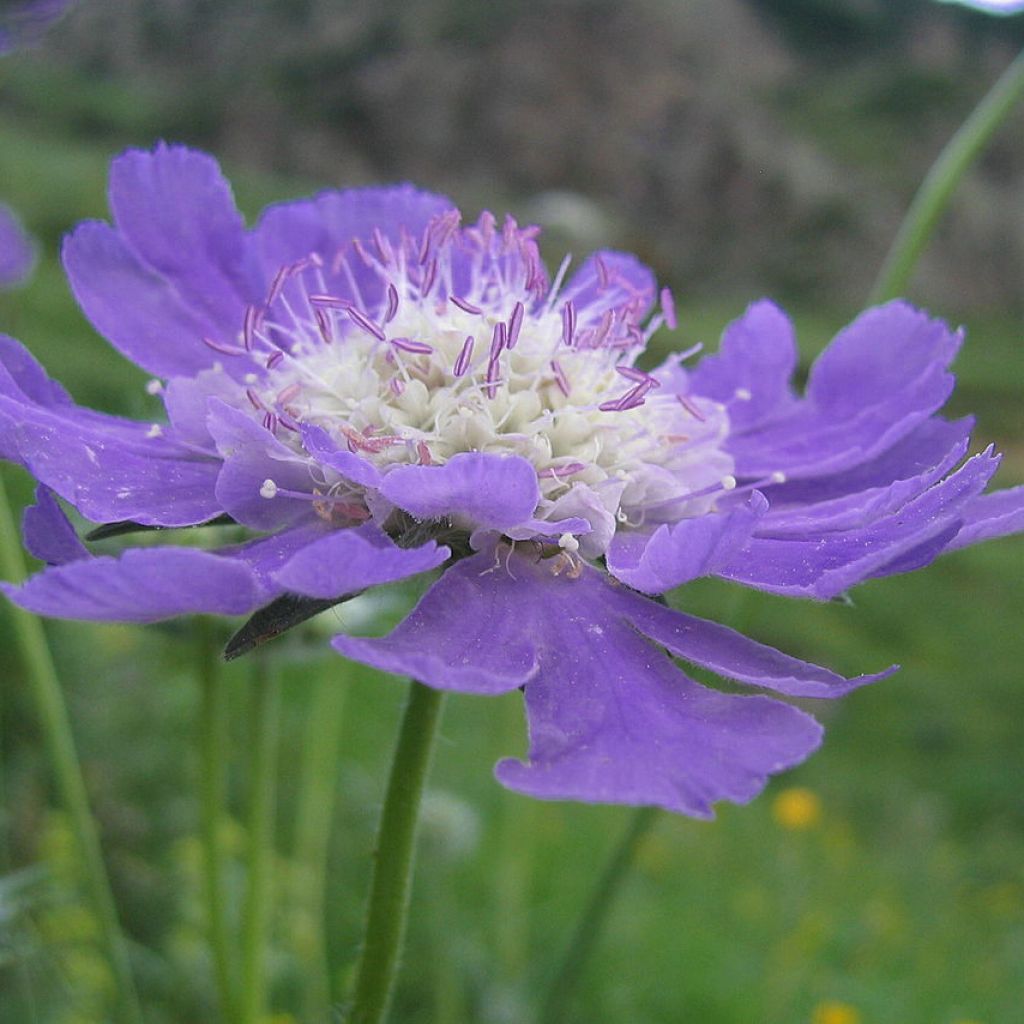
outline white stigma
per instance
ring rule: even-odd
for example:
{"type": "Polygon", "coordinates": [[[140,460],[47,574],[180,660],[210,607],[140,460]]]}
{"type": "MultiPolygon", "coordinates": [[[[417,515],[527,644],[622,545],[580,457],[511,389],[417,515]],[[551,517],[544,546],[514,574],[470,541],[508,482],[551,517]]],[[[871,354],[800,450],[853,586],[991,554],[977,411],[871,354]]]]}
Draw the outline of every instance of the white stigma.
{"type": "Polygon", "coordinates": [[[259,492],[261,496],[266,499],[272,499],[277,496],[278,489],[277,484],[272,479],[268,478],[263,483],[260,488],[259,492]]]}

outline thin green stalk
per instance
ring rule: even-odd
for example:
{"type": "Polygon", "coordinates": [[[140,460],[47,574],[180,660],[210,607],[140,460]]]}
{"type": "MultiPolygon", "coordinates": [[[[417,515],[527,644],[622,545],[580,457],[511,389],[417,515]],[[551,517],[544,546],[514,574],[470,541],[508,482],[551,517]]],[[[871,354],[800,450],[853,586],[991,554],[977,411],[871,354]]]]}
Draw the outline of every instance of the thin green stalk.
{"type": "Polygon", "coordinates": [[[539,1024],[562,1024],[566,1019],[566,1011],[573,996],[584,966],[605,925],[621,882],[629,870],[637,850],[657,819],[659,809],[652,807],[641,807],[636,810],[626,831],[610,858],[576,927],[541,1009],[539,1024]]]}
{"type": "Polygon", "coordinates": [[[258,1024],[264,1017],[266,998],[266,955],[271,917],[278,732],[280,704],[280,678],[262,654],[255,658],[254,678],[251,683],[252,699],[251,755],[249,764],[248,871],[246,899],[242,925],[242,976],[240,1021],[244,1024],[258,1024]]]}
{"type": "Polygon", "coordinates": [[[328,853],[334,812],[337,771],[336,760],[346,688],[333,674],[324,674],[316,683],[309,707],[302,776],[295,826],[295,859],[299,873],[299,888],[296,912],[298,924],[294,941],[302,962],[308,966],[304,992],[305,1019],[310,1022],[327,1020],[331,1000],[330,977],[326,945],[326,921],[324,912],[328,853]]]}
{"type": "Polygon", "coordinates": [[[416,828],[421,799],[441,710],[443,693],[412,681],[396,747],[378,831],[364,938],[348,1020],[349,1024],[379,1024],[385,1019],[394,983],[405,929],[414,860],[416,828]]]}
{"type": "Polygon", "coordinates": [[[923,181],[909,208],[872,289],[869,303],[876,304],[904,294],[917,261],[947,208],[954,192],[964,175],[1024,93],[1024,50],[996,82],[942,151],[923,181]]]}
{"type": "MultiPolygon", "coordinates": [[[[118,996],[118,1018],[128,1024],[138,1024],[142,1019],[125,940],[122,934],[94,820],[92,816],[66,706],[42,625],[36,617],[10,604],[8,609],[26,672],[27,681],[42,725],[52,770],[62,801],[71,820],[105,953],[113,971],[118,996]]],[[[25,564],[2,478],[0,478],[0,569],[7,580],[18,581],[25,576],[25,564]]]]}
{"type": "Polygon", "coordinates": [[[199,723],[201,831],[204,868],[204,889],[214,976],[223,1020],[237,1021],[237,1003],[234,984],[224,879],[224,860],[222,826],[226,804],[226,777],[228,742],[228,723],[226,695],[219,667],[219,650],[211,623],[204,618],[197,621],[197,670],[200,686],[200,719],[199,723]]]}

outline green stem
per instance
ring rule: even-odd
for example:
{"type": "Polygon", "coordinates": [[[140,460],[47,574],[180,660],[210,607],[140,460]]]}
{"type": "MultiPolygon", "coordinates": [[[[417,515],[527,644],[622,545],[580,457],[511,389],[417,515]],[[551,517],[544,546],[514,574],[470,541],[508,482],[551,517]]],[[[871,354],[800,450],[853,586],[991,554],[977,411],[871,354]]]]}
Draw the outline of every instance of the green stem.
{"type": "MultiPolygon", "coordinates": [[[[91,812],[65,702],[44,631],[38,618],[11,604],[9,610],[31,693],[42,725],[52,770],[65,808],[70,817],[105,952],[112,969],[118,994],[118,1017],[127,1024],[137,1024],[142,1018],[125,941],[121,931],[114,900],[104,863],[98,833],[91,812]]],[[[0,478],[0,569],[7,580],[18,581],[25,576],[25,564],[2,478],[0,478]]]]}
{"type": "Polygon", "coordinates": [[[304,993],[306,1021],[327,1020],[331,1000],[329,967],[327,958],[325,905],[326,875],[331,828],[335,807],[336,761],[346,689],[333,675],[324,675],[317,683],[311,698],[304,750],[305,754],[295,827],[295,859],[299,873],[297,919],[299,923],[294,942],[302,962],[309,966],[304,993]]]}
{"type": "Polygon", "coordinates": [[[271,914],[278,727],[280,704],[280,681],[276,672],[270,668],[265,655],[256,655],[252,692],[251,756],[249,765],[248,872],[246,900],[242,925],[242,961],[241,1024],[259,1024],[264,1015],[266,998],[266,955],[271,914]]]}
{"type": "Polygon", "coordinates": [[[201,772],[200,777],[201,829],[204,858],[204,886],[214,977],[223,1019],[231,1022],[237,1020],[237,1007],[233,981],[224,879],[224,865],[222,825],[226,802],[226,774],[228,739],[226,694],[219,669],[219,652],[212,625],[207,619],[199,619],[196,624],[198,639],[198,673],[201,693],[199,731],[201,772]]]}
{"type": "Polygon", "coordinates": [[[626,831],[610,858],[577,925],[543,1004],[539,1018],[540,1024],[562,1024],[566,1019],[566,1012],[586,962],[602,931],[621,883],[628,871],[638,848],[658,818],[658,808],[642,807],[636,810],[626,831]]]}
{"type": "Polygon", "coordinates": [[[903,221],[871,292],[870,303],[876,304],[904,294],[916,263],[944,213],[956,188],[966,172],[990,140],[1024,92],[1024,50],[996,82],[944,148],[923,181],[903,221]]]}
{"type": "Polygon", "coordinates": [[[414,859],[415,837],[419,808],[441,710],[443,693],[412,681],[397,743],[378,831],[365,932],[348,1024],[380,1024],[385,1018],[396,974],[405,928],[414,859]]]}

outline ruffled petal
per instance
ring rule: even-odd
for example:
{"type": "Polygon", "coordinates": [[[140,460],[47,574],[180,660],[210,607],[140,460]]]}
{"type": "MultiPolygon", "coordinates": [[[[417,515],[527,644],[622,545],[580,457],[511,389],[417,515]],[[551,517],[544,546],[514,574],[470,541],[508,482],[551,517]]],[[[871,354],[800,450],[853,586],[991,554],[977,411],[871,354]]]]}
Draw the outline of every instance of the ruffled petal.
{"type": "Polygon", "coordinates": [[[759,479],[780,470],[791,480],[829,475],[872,460],[905,437],[944,404],[955,382],[946,369],[962,337],[904,303],[897,302],[865,312],[837,337],[812,368],[806,399],[794,404],[792,413],[730,438],[729,449],[736,461],[736,476],[759,479]]]}
{"type": "Polygon", "coordinates": [[[0,394],[19,400],[41,405],[46,407],[69,406],[74,404],[70,395],[59,383],[51,379],[43,368],[21,343],[6,335],[0,334],[0,394]]]}
{"type": "Polygon", "coordinates": [[[933,418],[925,422],[909,435],[875,460],[834,476],[774,486],[765,490],[772,506],[756,529],[759,536],[794,536],[806,538],[819,533],[858,528],[894,512],[940,480],[959,463],[967,451],[972,420],[966,419],[952,423],[933,418]]]}
{"type": "Polygon", "coordinates": [[[828,533],[807,539],[754,536],[719,574],[773,593],[824,599],[831,598],[863,580],[921,567],[941,552],[960,529],[965,514],[998,467],[999,459],[989,450],[968,460],[960,469],[894,513],[860,529],[828,533]]]}
{"type": "Polygon", "coordinates": [[[895,665],[880,673],[845,678],[824,667],[802,661],[751,639],[722,625],[689,615],[634,595],[623,595],[618,600],[623,612],[636,629],[677,656],[726,677],[794,697],[833,698],[841,696],[858,687],[889,677],[899,668],[895,665]]]}
{"type": "Polygon", "coordinates": [[[958,533],[948,546],[949,549],[958,549],[974,543],[1006,536],[1024,531],[1024,485],[990,494],[979,496],[968,503],[962,513],[963,523],[958,533]]]}
{"type": "Polygon", "coordinates": [[[368,523],[356,528],[335,530],[317,539],[294,554],[273,576],[287,591],[314,597],[331,598],[355,593],[368,587],[397,581],[439,567],[449,558],[450,550],[431,541],[417,548],[399,548],[376,524],[368,523]]]}
{"type": "Polygon", "coordinates": [[[380,638],[336,637],[332,645],[345,656],[394,674],[412,677],[434,688],[481,694],[496,694],[510,691],[530,682],[540,669],[535,636],[531,626],[537,611],[529,605],[510,604],[511,594],[502,584],[508,577],[505,567],[496,563],[494,553],[488,552],[465,559],[448,570],[430,588],[413,611],[390,635],[380,638]]]}
{"type": "MultiPolygon", "coordinates": [[[[129,150],[112,162],[108,196],[117,229],[133,252],[196,311],[201,311],[223,328],[239,330],[244,305],[259,300],[263,285],[248,251],[243,219],[237,210],[230,186],[213,157],[181,146],[160,143],[151,151],[129,150]]],[[[132,297],[121,296],[122,303],[132,297]]]]}
{"type": "Polygon", "coordinates": [[[469,452],[456,454],[442,466],[399,466],[388,472],[381,483],[380,492],[386,499],[421,520],[451,517],[472,527],[502,531],[518,526],[531,519],[540,497],[536,473],[530,462],[521,457],[469,452]]]}
{"type": "Polygon", "coordinates": [[[770,301],[762,300],[751,305],[741,317],[730,324],[723,334],[719,352],[703,359],[689,377],[692,393],[714,399],[728,407],[731,429],[741,433],[754,428],[768,419],[787,414],[795,401],[791,380],[798,358],[794,329],[787,315],[770,301]]]}
{"type": "MultiPolygon", "coordinates": [[[[715,800],[749,801],[764,785],[768,775],[803,760],[820,743],[821,727],[805,713],[768,698],[732,696],[705,689],[684,676],[665,654],[641,636],[629,618],[641,619],[638,595],[608,584],[598,571],[586,567],[579,579],[554,573],[554,563],[498,548],[461,561],[431,587],[410,616],[389,635],[378,640],[340,636],[333,643],[343,654],[393,673],[411,676],[435,688],[497,694],[524,685],[530,729],[529,763],[506,759],[497,766],[498,779],[508,787],[542,798],[657,805],[686,814],[709,818],[715,800]]],[[[758,647],[753,655],[747,648],[729,657],[716,651],[709,658],[751,674],[759,657],[779,686],[832,682],[801,662],[773,661],[758,647]]]]}
{"type": "Polygon", "coordinates": [[[221,346],[234,346],[244,313],[240,306],[234,319],[219,321],[171,287],[167,281],[135,255],[124,240],[109,224],[84,221],[64,242],[62,255],[65,271],[78,304],[96,330],[130,360],[156,376],[191,376],[223,360],[227,369],[238,377],[254,368],[248,359],[220,355],[201,341],[207,336],[221,346]]]}
{"type": "Polygon", "coordinates": [[[749,540],[758,520],[767,509],[767,502],[757,491],[747,503],[728,510],[659,526],[653,531],[625,530],[615,534],[607,553],[607,566],[611,574],[634,589],[650,594],[660,594],[700,576],[717,572],[731,561],[735,555],[749,540]]]}
{"type": "Polygon", "coordinates": [[[128,549],[119,558],[103,557],[83,559],[46,569],[19,586],[3,583],[0,588],[13,602],[37,614],[59,618],[144,623],[192,613],[239,615],[252,611],[260,602],[250,571],[244,564],[196,549],[167,547],[128,549]]]}
{"type": "Polygon", "coordinates": [[[310,424],[302,424],[300,428],[304,448],[319,464],[330,468],[351,482],[365,487],[376,488],[380,486],[381,476],[378,470],[371,463],[354,453],[336,444],[324,428],[310,424]]]}
{"type": "Polygon", "coordinates": [[[49,565],[61,565],[90,556],[51,490],[41,484],[36,490],[36,503],[25,509],[22,526],[25,546],[31,555],[49,565]]]}
{"type": "Polygon", "coordinates": [[[0,435],[3,439],[2,455],[24,465],[38,479],[66,499],[87,518],[99,522],[131,519],[147,525],[180,526],[204,522],[222,511],[214,492],[218,463],[198,457],[159,436],[148,436],[148,426],[64,404],[50,409],[20,402],[0,393],[0,435]]]}

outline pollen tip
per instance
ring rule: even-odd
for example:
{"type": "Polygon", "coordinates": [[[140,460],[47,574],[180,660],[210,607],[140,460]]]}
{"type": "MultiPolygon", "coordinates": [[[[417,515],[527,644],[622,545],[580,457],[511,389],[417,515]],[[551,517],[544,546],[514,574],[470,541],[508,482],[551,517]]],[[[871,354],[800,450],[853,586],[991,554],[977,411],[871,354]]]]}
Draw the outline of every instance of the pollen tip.
{"type": "Polygon", "coordinates": [[[747,388],[743,387],[739,387],[734,391],[735,398],[741,401],[749,401],[752,397],[752,392],[747,388]]]}
{"type": "Polygon", "coordinates": [[[278,487],[276,483],[268,477],[261,486],[259,492],[261,496],[266,499],[272,499],[277,495],[278,487]]]}
{"type": "Polygon", "coordinates": [[[725,491],[733,491],[737,486],[737,479],[732,475],[724,475],[721,480],[721,485],[725,491]]]}
{"type": "Polygon", "coordinates": [[[579,548],[579,542],[573,534],[566,532],[559,537],[558,545],[562,550],[572,554],[576,553],[579,548]]]}
{"type": "Polygon", "coordinates": [[[161,394],[164,389],[164,384],[158,379],[154,378],[146,382],[145,389],[148,394],[154,396],[161,394]]]}
{"type": "Polygon", "coordinates": [[[774,471],[770,476],[771,483],[781,484],[786,482],[787,478],[785,473],[781,471],[774,471]]]}

